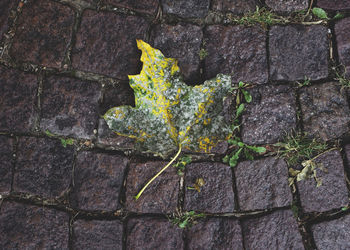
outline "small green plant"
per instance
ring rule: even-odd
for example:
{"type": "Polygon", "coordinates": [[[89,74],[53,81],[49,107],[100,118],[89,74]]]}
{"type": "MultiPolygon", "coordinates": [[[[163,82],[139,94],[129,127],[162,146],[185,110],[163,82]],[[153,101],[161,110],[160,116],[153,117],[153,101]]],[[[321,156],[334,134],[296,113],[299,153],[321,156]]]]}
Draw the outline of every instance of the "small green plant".
{"type": "Polygon", "coordinates": [[[67,145],[73,145],[74,143],[74,139],[68,138],[69,139],[61,138],[60,137],[61,145],[62,143],[63,147],[67,147],[67,145]]]}
{"type": "Polygon", "coordinates": [[[302,82],[297,82],[299,81],[295,82],[298,84],[298,87],[302,87],[311,85],[310,80],[311,79],[305,76],[304,79],[304,81],[302,82]]]}
{"type": "Polygon", "coordinates": [[[48,137],[55,137],[57,136],[48,130],[46,130],[45,133],[48,137]]]}
{"type": "Polygon", "coordinates": [[[339,81],[339,82],[342,86],[346,88],[350,88],[350,79],[346,78],[345,73],[346,75],[346,71],[343,69],[341,69],[341,67],[345,68],[342,66],[337,66],[339,67],[334,67],[333,69],[335,72],[336,77],[335,80],[339,81]]]}
{"type": "Polygon", "coordinates": [[[181,176],[184,174],[185,166],[192,162],[192,160],[191,156],[186,155],[182,157],[173,165],[177,170],[177,174],[181,176]]]}
{"type": "Polygon", "coordinates": [[[205,50],[207,49],[201,48],[199,52],[199,54],[200,60],[201,60],[205,59],[208,55],[208,52],[205,50]]]}
{"type": "Polygon", "coordinates": [[[194,211],[188,211],[186,212],[177,212],[172,215],[173,216],[168,217],[169,221],[173,224],[178,226],[180,228],[185,229],[183,228],[188,228],[192,226],[197,223],[197,220],[201,218],[204,218],[206,215],[202,213],[197,213],[194,211]]]}
{"type": "Polygon", "coordinates": [[[241,81],[240,81],[237,86],[232,88],[231,91],[235,93],[235,104],[236,112],[234,120],[231,128],[233,132],[234,131],[240,131],[240,118],[245,108],[245,106],[244,101],[245,103],[249,103],[252,101],[252,97],[248,91],[246,89],[250,87],[250,85],[241,81]]]}
{"type": "Polygon", "coordinates": [[[313,15],[315,15],[317,17],[321,19],[328,20],[329,20],[327,13],[321,8],[314,7],[313,9],[312,7],[312,11],[313,15]]]}

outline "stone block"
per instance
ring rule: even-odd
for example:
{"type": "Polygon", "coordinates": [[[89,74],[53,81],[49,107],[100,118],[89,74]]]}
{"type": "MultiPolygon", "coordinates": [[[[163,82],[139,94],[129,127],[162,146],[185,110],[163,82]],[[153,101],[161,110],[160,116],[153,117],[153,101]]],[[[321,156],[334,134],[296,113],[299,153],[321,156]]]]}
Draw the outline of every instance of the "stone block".
{"type": "Polygon", "coordinates": [[[126,8],[143,13],[150,14],[154,14],[156,13],[158,9],[159,1],[157,0],[131,0],[133,1],[127,0],[104,0],[104,3],[113,5],[117,7],[121,7],[126,8]]]}
{"type": "Polygon", "coordinates": [[[313,80],[320,80],[328,77],[328,62],[329,44],[327,31],[327,27],[320,25],[305,26],[299,25],[289,25],[285,26],[272,26],[269,33],[270,69],[270,76],[272,80],[283,81],[292,81],[303,80],[306,78],[313,80]]]}
{"type": "Polygon", "coordinates": [[[304,10],[308,8],[308,0],[266,0],[265,3],[266,5],[274,11],[278,13],[285,14],[290,14],[293,12],[304,10]]]}
{"type": "Polygon", "coordinates": [[[210,0],[179,0],[175,1],[169,0],[162,0],[161,2],[164,13],[177,15],[183,18],[202,18],[206,16],[208,12],[210,4],[210,0]]]}
{"type": "Polygon", "coordinates": [[[13,10],[18,1],[10,0],[2,0],[0,3],[0,42],[4,33],[7,31],[9,27],[9,23],[8,20],[10,16],[10,11],[13,10]]]}
{"type": "Polygon", "coordinates": [[[256,6],[262,5],[256,0],[213,0],[212,3],[212,9],[218,11],[226,12],[229,11],[233,13],[233,14],[240,15],[250,12],[254,12],[256,10],[256,6]]]}
{"type": "Polygon", "coordinates": [[[318,0],[317,2],[317,6],[325,9],[334,10],[349,10],[350,8],[350,2],[347,0],[318,0]]]}
{"type": "Polygon", "coordinates": [[[0,182],[0,194],[3,193],[9,193],[11,189],[12,176],[13,158],[13,139],[5,136],[0,136],[0,177],[1,175],[0,182]]]}
{"type": "MultiPolygon", "coordinates": [[[[344,68],[345,72],[345,76],[350,79],[350,26],[350,18],[344,18],[335,24],[335,33],[336,37],[338,54],[339,58],[339,62],[344,68]]],[[[350,8],[350,1],[349,3],[349,10],[350,8]]]]}

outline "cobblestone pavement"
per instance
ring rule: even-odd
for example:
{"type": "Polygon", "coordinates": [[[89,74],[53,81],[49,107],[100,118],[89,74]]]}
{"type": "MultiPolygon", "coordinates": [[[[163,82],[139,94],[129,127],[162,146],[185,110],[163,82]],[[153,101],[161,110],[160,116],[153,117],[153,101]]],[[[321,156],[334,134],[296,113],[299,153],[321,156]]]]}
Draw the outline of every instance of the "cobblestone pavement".
{"type": "Polygon", "coordinates": [[[0,0],[0,249],[323,249],[350,249],[349,179],[350,175],[350,91],[340,83],[350,77],[350,0],[322,0],[314,1],[302,0],[126,0],[0,0]],[[169,168],[148,188],[137,202],[132,196],[170,159],[165,160],[139,154],[133,150],[134,141],[110,132],[101,116],[111,107],[134,104],[133,93],[127,81],[127,74],[138,74],[141,68],[140,55],[134,39],[142,39],[162,50],[167,57],[177,58],[186,83],[192,85],[201,83],[219,73],[232,74],[232,80],[250,83],[253,100],[246,108],[241,120],[242,124],[240,135],[244,143],[252,145],[269,145],[282,141],[287,132],[302,131],[338,147],[316,158],[328,170],[317,172],[323,184],[318,187],[312,178],[289,185],[287,161],[272,154],[261,156],[254,160],[241,160],[234,169],[220,161],[228,149],[228,144],[222,144],[214,155],[198,156],[186,167],[184,176],[178,175],[175,168],[169,168]],[[286,22],[245,25],[237,22],[240,17],[256,10],[256,6],[270,10],[286,22]],[[192,210],[206,214],[206,218],[199,218],[193,227],[181,228],[168,221],[170,215],[192,210]],[[300,20],[294,12],[304,13],[312,7],[321,7],[328,13],[329,20],[300,20]],[[206,181],[200,192],[189,189],[199,177],[206,181]],[[345,15],[340,19],[331,18],[338,13],[345,15]]]}

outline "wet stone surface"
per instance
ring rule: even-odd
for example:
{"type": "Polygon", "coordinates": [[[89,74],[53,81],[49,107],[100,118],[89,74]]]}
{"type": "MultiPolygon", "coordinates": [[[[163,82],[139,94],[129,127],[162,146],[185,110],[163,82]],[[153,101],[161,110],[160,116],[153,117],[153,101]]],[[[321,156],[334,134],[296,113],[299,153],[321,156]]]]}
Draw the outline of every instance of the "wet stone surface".
{"type": "Polygon", "coordinates": [[[349,106],[345,94],[335,82],[329,82],[322,84],[303,88],[300,93],[300,101],[304,130],[310,135],[319,137],[323,140],[330,140],[338,138],[350,132],[349,122],[350,124],[350,113],[349,106]]]}
{"type": "Polygon", "coordinates": [[[173,26],[162,24],[155,27],[152,33],[151,39],[153,42],[153,47],[161,50],[166,57],[175,58],[179,60],[179,66],[182,74],[186,83],[199,84],[200,51],[200,48],[203,36],[201,28],[198,26],[187,24],[180,24],[173,26]]]}
{"type": "Polygon", "coordinates": [[[350,249],[350,229],[349,231],[350,225],[350,214],[345,216],[334,220],[324,222],[317,224],[313,225],[311,229],[312,231],[314,240],[318,249],[326,250],[341,249],[350,249]]]}
{"type": "MultiPolygon", "coordinates": [[[[339,60],[340,64],[344,66],[345,72],[347,74],[345,74],[347,78],[350,78],[350,26],[350,18],[346,18],[342,20],[341,20],[335,24],[335,30],[339,60]]],[[[350,1],[349,3],[349,10],[350,8],[350,1]]]]}
{"type": "Polygon", "coordinates": [[[150,184],[138,200],[136,201],[134,197],[153,176],[165,166],[168,162],[146,162],[148,163],[131,164],[127,178],[126,191],[126,208],[131,211],[146,213],[169,213],[175,211],[177,204],[179,192],[179,181],[180,179],[175,168],[170,167],[166,170],[150,184]]]}
{"type": "Polygon", "coordinates": [[[206,27],[204,34],[205,48],[207,55],[204,60],[205,78],[208,79],[215,77],[217,73],[231,74],[233,82],[241,81],[262,84],[267,82],[268,76],[266,49],[266,33],[262,28],[257,27],[229,26],[214,25],[206,27]]]}
{"type": "Polygon", "coordinates": [[[347,0],[318,0],[317,2],[317,6],[325,9],[334,10],[349,10],[350,8],[350,2],[347,0]]]}
{"type": "Polygon", "coordinates": [[[325,26],[317,25],[308,26],[296,25],[293,26],[290,25],[286,26],[272,26],[269,33],[270,69],[270,76],[272,80],[283,81],[293,81],[302,80],[306,78],[313,80],[319,80],[328,77],[328,49],[327,29],[325,26]]]}
{"type": "Polygon", "coordinates": [[[104,3],[113,5],[117,7],[121,7],[126,8],[143,13],[151,14],[155,14],[156,13],[158,9],[159,1],[157,0],[109,0],[103,0],[104,3]]]}
{"type": "Polygon", "coordinates": [[[173,14],[183,18],[202,18],[206,16],[208,12],[210,4],[210,0],[179,0],[175,1],[171,0],[163,0],[161,1],[162,5],[162,8],[164,13],[169,14],[173,14]]]}
{"type": "Polygon", "coordinates": [[[103,221],[93,220],[89,221],[81,220],[76,220],[73,225],[73,237],[72,244],[74,249],[89,249],[122,250],[123,224],[119,221],[103,221]]]}
{"type": "Polygon", "coordinates": [[[71,35],[74,22],[74,13],[68,6],[50,1],[40,0],[31,0],[23,7],[23,11],[19,18],[13,44],[10,51],[10,55],[17,61],[24,61],[56,68],[60,68],[69,43],[71,39],[71,35]]]}
{"type": "Polygon", "coordinates": [[[322,165],[325,170],[317,168],[316,173],[317,178],[322,182],[322,185],[318,187],[314,178],[303,180],[296,183],[300,194],[301,205],[304,212],[322,212],[337,208],[340,208],[348,204],[348,193],[345,179],[343,162],[339,151],[333,150],[318,157],[315,162],[322,165]]]}
{"type": "Polygon", "coordinates": [[[293,216],[292,211],[288,210],[279,210],[281,211],[276,211],[268,215],[262,217],[249,219],[245,220],[242,225],[243,230],[244,242],[246,249],[304,249],[301,236],[298,230],[298,226],[296,220],[293,216]]]}
{"type": "Polygon", "coordinates": [[[234,219],[216,218],[211,218],[209,219],[201,220],[196,224],[187,230],[186,234],[186,238],[188,242],[188,249],[243,249],[243,243],[241,227],[239,221],[234,219]]]}
{"type": "Polygon", "coordinates": [[[38,85],[36,76],[31,74],[24,73],[19,71],[0,66],[0,131],[13,132],[28,132],[32,130],[34,125],[35,109],[36,97],[38,85]]]}
{"type": "Polygon", "coordinates": [[[288,184],[288,168],[286,163],[281,159],[269,157],[261,160],[251,161],[246,161],[239,163],[235,169],[236,184],[239,206],[241,210],[253,210],[287,206],[291,204],[292,200],[292,196],[290,188],[288,184]]]}
{"type": "Polygon", "coordinates": [[[4,202],[1,207],[0,212],[0,233],[1,237],[0,244],[0,249],[37,249],[39,245],[43,249],[68,249],[69,231],[69,215],[57,210],[12,202],[4,202]]]}
{"type": "Polygon", "coordinates": [[[10,11],[14,8],[15,4],[17,4],[18,1],[10,0],[2,0],[0,3],[0,41],[1,41],[3,34],[8,30],[9,26],[9,24],[8,19],[10,15],[10,11]]]}
{"type": "Polygon", "coordinates": [[[80,70],[103,74],[121,79],[127,79],[127,75],[138,74],[141,68],[140,57],[141,54],[137,48],[136,43],[136,39],[144,39],[149,25],[144,18],[140,17],[132,16],[117,15],[109,12],[97,12],[90,10],[83,12],[82,21],[77,36],[75,46],[73,50],[72,61],[73,67],[80,70]]]}
{"type": "Polygon", "coordinates": [[[188,211],[192,210],[211,213],[216,213],[233,212],[234,208],[234,193],[232,187],[232,174],[231,169],[229,166],[219,163],[194,163],[186,166],[185,185],[185,193],[184,210],[188,211]],[[199,177],[203,179],[205,183],[200,188],[200,192],[189,188],[193,187],[199,177]]]}
{"type": "Polygon", "coordinates": [[[263,144],[274,143],[284,138],[285,134],[296,128],[296,99],[295,94],[291,87],[281,85],[279,86],[267,86],[253,89],[250,91],[252,95],[252,103],[246,105],[246,109],[243,114],[242,119],[242,139],[244,143],[251,144],[263,144]]]}
{"type": "Polygon", "coordinates": [[[19,139],[17,153],[17,157],[13,187],[14,191],[19,192],[25,192],[42,196],[46,198],[54,198],[61,195],[68,190],[71,181],[73,158],[73,149],[70,145],[64,148],[59,140],[54,139],[27,137],[23,137],[19,139]]]}
{"type": "Polygon", "coordinates": [[[169,221],[165,219],[149,218],[137,218],[133,219],[130,219],[127,224],[127,236],[126,249],[144,250],[159,249],[184,249],[184,243],[182,237],[182,230],[176,226],[172,225],[169,221]]]}
{"type": "Polygon", "coordinates": [[[239,15],[250,12],[254,12],[256,10],[256,6],[260,5],[259,1],[255,0],[213,0],[212,3],[212,9],[218,11],[226,12],[229,11],[233,13],[234,14],[239,15]]]}
{"type": "Polygon", "coordinates": [[[74,186],[71,197],[71,204],[75,207],[85,210],[108,210],[110,211],[115,210],[121,207],[119,200],[126,168],[128,161],[127,157],[90,152],[80,152],[77,157],[76,164],[74,170],[74,186]]]}
{"type": "Polygon", "coordinates": [[[44,84],[42,98],[42,104],[40,128],[44,131],[48,130],[54,134],[79,138],[90,139],[94,137],[93,131],[97,128],[98,110],[98,104],[101,94],[101,88],[99,84],[95,82],[91,82],[65,77],[57,77],[53,76],[44,80],[44,84]]]}
{"type": "Polygon", "coordinates": [[[308,0],[266,0],[265,2],[267,6],[277,13],[285,14],[289,14],[293,12],[298,11],[304,10],[308,8],[308,0]]]}
{"type": "Polygon", "coordinates": [[[9,193],[11,188],[12,176],[13,157],[12,159],[13,151],[13,139],[5,136],[0,136],[0,177],[1,175],[0,182],[0,194],[3,193],[9,193]]]}

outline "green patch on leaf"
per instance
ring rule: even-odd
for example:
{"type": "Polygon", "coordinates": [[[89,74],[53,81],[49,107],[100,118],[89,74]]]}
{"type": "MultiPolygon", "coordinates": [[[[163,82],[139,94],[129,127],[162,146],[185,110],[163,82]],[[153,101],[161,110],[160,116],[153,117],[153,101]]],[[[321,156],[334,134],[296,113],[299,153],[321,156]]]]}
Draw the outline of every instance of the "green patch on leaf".
{"type": "Polygon", "coordinates": [[[326,11],[325,11],[321,8],[314,7],[312,10],[312,13],[317,17],[321,19],[328,19],[328,15],[327,15],[326,11]]]}

